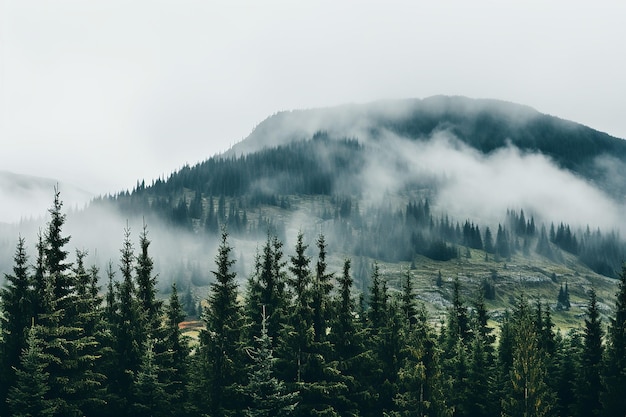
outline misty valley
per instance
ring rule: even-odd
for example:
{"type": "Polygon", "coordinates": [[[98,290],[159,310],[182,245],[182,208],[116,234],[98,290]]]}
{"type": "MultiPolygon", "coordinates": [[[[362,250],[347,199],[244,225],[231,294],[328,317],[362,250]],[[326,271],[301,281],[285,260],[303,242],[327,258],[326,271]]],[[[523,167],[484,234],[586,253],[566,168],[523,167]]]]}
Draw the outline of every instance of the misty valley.
{"type": "Polygon", "coordinates": [[[63,207],[63,189],[50,190],[50,207],[47,217],[0,225],[0,270],[5,274],[0,296],[0,416],[172,416],[613,416],[626,414],[626,243],[621,237],[624,221],[626,142],[584,126],[539,113],[527,107],[498,101],[437,96],[422,100],[407,100],[278,113],[259,124],[249,136],[226,152],[147,183],[139,180],[134,189],[95,198],[83,209],[63,207]]]}

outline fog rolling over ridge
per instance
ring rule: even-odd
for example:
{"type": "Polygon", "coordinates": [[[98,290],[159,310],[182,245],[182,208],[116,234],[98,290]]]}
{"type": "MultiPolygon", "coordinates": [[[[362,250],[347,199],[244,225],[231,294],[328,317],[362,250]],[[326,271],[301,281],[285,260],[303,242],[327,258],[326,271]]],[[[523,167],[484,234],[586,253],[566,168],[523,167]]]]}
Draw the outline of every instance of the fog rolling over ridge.
{"type": "Polygon", "coordinates": [[[0,170],[0,199],[3,203],[0,207],[0,223],[15,223],[23,219],[43,217],[52,202],[53,190],[56,186],[63,190],[65,204],[66,208],[83,208],[94,196],[89,192],[69,184],[52,179],[23,175],[0,170]]]}
{"type": "Polygon", "coordinates": [[[623,229],[624,225],[619,213],[626,195],[626,156],[626,142],[577,124],[542,114],[529,107],[495,100],[474,100],[462,97],[437,96],[421,100],[382,101],[364,105],[353,104],[329,108],[278,113],[262,122],[247,139],[234,146],[224,156],[237,156],[311,137],[317,132],[324,132],[335,138],[354,138],[366,147],[362,170],[355,184],[344,184],[344,188],[361,189],[371,201],[382,201],[386,191],[396,192],[426,178],[434,180],[438,186],[434,199],[441,207],[457,217],[494,221],[508,208],[529,210],[547,221],[564,221],[580,226],[623,229]]]}
{"type": "MultiPolygon", "coordinates": [[[[139,186],[132,192],[96,199],[87,209],[69,212],[66,233],[72,236],[71,247],[90,251],[89,261],[103,267],[110,261],[117,265],[125,227],[129,226],[136,251],[140,232],[146,223],[157,272],[164,288],[172,281],[205,285],[209,280],[219,226],[226,225],[233,239],[241,273],[252,271],[255,252],[264,243],[268,229],[285,240],[285,251],[290,254],[297,232],[304,231],[311,244],[318,233],[323,233],[348,256],[359,254],[375,258],[376,250],[362,251],[355,242],[359,234],[354,217],[348,220],[350,230],[336,220],[356,210],[369,231],[380,221],[378,207],[393,213],[405,212],[409,203],[429,200],[435,220],[448,215],[455,224],[468,221],[496,230],[508,209],[523,210],[528,217],[533,216],[538,225],[564,222],[576,230],[625,231],[626,224],[622,218],[626,181],[619,169],[626,164],[626,142],[581,125],[542,114],[528,107],[499,101],[438,96],[422,100],[404,100],[279,113],[260,123],[250,136],[223,155],[215,156],[197,165],[174,172],[170,177],[139,186]]],[[[24,236],[33,255],[38,231],[46,226],[44,220],[3,227],[1,271],[8,271],[18,234],[24,236]]],[[[411,253],[402,253],[393,260],[410,260],[411,253]]],[[[59,187],[68,210],[66,188],[59,187]]],[[[52,204],[53,191],[50,187],[46,207],[52,204]]],[[[409,237],[394,244],[408,245],[409,237]]]]}

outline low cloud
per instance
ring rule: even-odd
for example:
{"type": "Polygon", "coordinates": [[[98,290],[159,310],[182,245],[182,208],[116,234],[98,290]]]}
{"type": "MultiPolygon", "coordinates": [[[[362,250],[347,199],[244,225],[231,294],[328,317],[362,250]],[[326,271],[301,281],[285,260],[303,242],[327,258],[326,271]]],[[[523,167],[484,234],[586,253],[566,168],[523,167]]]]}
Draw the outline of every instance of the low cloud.
{"type": "Polygon", "coordinates": [[[408,139],[389,134],[376,143],[369,142],[374,149],[363,172],[363,188],[370,197],[383,195],[381,191],[402,192],[408,185],[422,182],[434,184],[435,194],[433,203],[440,209],[460,220],[467,218],[486,223],[501,220],[507,209],[522,209],[543,221],[565,222],[573,225],[599,227],[603,229],[623,228],[623,223],[620,216],[620,205],[588,181],[556,166],[554,162],[544,155],[535,153],[525,153],[511,145],[486,155],[464,144],[448,132],[439,132],[426,141],[408,139]]]}

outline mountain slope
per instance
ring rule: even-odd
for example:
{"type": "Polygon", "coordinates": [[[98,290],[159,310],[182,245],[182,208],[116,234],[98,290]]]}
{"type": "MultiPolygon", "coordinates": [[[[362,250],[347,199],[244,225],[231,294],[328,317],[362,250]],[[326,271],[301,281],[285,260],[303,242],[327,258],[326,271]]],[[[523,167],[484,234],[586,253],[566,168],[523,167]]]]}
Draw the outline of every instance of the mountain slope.
{"type": "Polygon", "coordinates": [[[426,140],[440,132],[448,132],[469,146],[483,153],[489,153],[511,144],[525,152],[538,152],[551,158],[561,167],[566,168],[596,182],[604,189],[621,198],[626,193],[626,183],[612,180],[615,173],[620,171],[626,160],[626,141],[611,136],[582,125],[540,113],[530,107],[502,101],[485,99],[471,99],[463,97],[435,96],[421,100],[414,99],[347,105],[330,108],[282,112],[270,117],[257,126],[249,137],[234,146],[224,156],[241,155],[311,137],[318,131],[322,131],[333,137],[355,137],[363,142],[384,140],[390,134],[414,140],[426,140]]]}
{"type": "MultiPolygon", "coordinates": [[[[626,253],[619,231],[625,229],[621,189],[626,181],[618,168],[626,163],[625,141],[571,122],[541,114],[528,107],[492,100],[474,100],[458,97],[435,97],[423,100],[406,100],[281,113],[262,122],[249,137],[225,154],[179,170],[150,184],[141,183],[132,191],[97,199],[85,210],[68,215],[68,229],[77,247],[96,253],[101,266],[118,257],[124,224],[136,231],[148,223],[162,290],[174,280],[181,288],[201,288],[210,281],[213,255],[220,226],[226,226],[236,246],[238,275],[242,283],[255,270],[255,255],[270,233],[279,236],[289,254],[298,232],[304,232],[311,248],[320,232],[326,235],[331,262],[338,272],[343,257],[354,258],[355,282],[360,291],[368,291],[370,264],[377,260],[392,284],[398,281],[401,269],[412,266],[420,278],[420,292],[432,307],[442,308],[449,293],[434,286],[434,277],[441,270],[445,280],[459,275],[472,292],[487,284],[499,289],[491,307],[506,308],[520,287],[532,294],[551,302],[564,280],[571,283],[570,291],[581,309],[589,286],[600,288],[603,295],[611,294],[615,273],[626,253]]],[[[6,240],[0,241],[8,263],[14,244],[6,240]]],[[[33,225],[23,236],[35,236],[38,225],[33,225]]]]}
{"type": "Polygon", "coordinates": [[[3,203],[0,207],[0,222],[18,222],[21,218],[36,217],[43,217],[50,204],[54,187],[57,186],[63,190],[66,207],[82,207],[93,198],[93,194],[66,183],[62,183],[53,179],[24,175],[6,171],[0,171],[0,198],[3,203]]]}

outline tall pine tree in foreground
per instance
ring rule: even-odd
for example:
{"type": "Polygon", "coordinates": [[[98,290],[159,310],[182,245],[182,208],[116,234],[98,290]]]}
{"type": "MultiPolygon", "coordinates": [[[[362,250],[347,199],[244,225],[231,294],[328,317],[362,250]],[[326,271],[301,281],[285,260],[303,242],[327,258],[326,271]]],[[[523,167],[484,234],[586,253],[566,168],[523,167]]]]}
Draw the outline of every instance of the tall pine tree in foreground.
{"type": "Polygon", "coordinates": [[[228,242],[228,233],[223,228],[217,254],[215,258],[216,270],[212,271],[216,281],[212,283],[203,317],[206,327],[200,334],[200,354],[198,358],[201,362],[200,366],[203,370],[201,396],[207,400],[202,405],[212,417],[218,417],[229,415],[231,411],[241,407],[241,402],[237,392],[243,378],[241,366],[243,362],[242,336],[243,318],[242,309],[237,300],[238,294],[236,279],[236,274],[233,269],[232,248],[228,242]]]}
{"type": "Polygon", "coordinates": [[[551,416],[554,405],[554,396],[546,383],[546,368],[543,353],[539,346],[539,335],[528,305],[523,294],[519,301],[514,316],[515,333],[512,363],[510,374],[509,388],[502,399],[503,415],[513,417],[534,417],[551,416]]]}
{"type": "Polygon", "coordinates": [[[33,325],[28,332],[27,342],[20,359],[20,366],[16,369],[15,384],[10,388],[7,403],[12,417],[50,417],[56,415],[58,408],[58,402],[48,396],[50,389],[50,374],[46,370],[49,360],[42,348],[43,342],[38,334],[38,327],[33,325]]]}
{"type": "Polygon", "coordinates": [[[0,289],[0,403],[4,403],[9,387],[13,386],[15,379],[15,370],[19,365],[22,352],[26,348],[27,332],[33,316],[31,279],[28,269],[28,258],[25,251],[25,240],[20,236],[17,243],[12,274],[5,274],[6,284],[4,288],[0,289]]]}
{"type": "Polygon", "coordinates": [[[603,407],[603,414],[609,416],[623,416],[626,412],[626,302],[626,265],[623,265],[619,278],[618,289],[616,296],[615,314],[610,320],[608,332],[604,370],[603,387],[604,391],[601,395],[601,400],[603,407]]]}
{"type": "Polygon", "coordinates": [[[244,387],[244,391],[249,398],[250,405],[245,413],[246,417],[284,417],[291,416],[297,404],[298,392],[289,392],[284,382],[277,379],[274,375],[274,369],[275,359],[273,355],[272,341],[267,332],[265,310],[263,307],[261,333],[260,337],[255,337],[257,347],[250,352],[253,362],[250,370],[248,384],[244,387]]]}
{"type": "Polygon", "coordinates": [[[579,371],[576,380],[576,415],[581,416],[594,416],[599,415],[601,409],[601,405],[600,401],[602,361],[604,347],[602,343],[603,335],[602,323],[595,290],[592,288],[589,292],[589,298],[583,332],[583,343],[579,371]]]}

